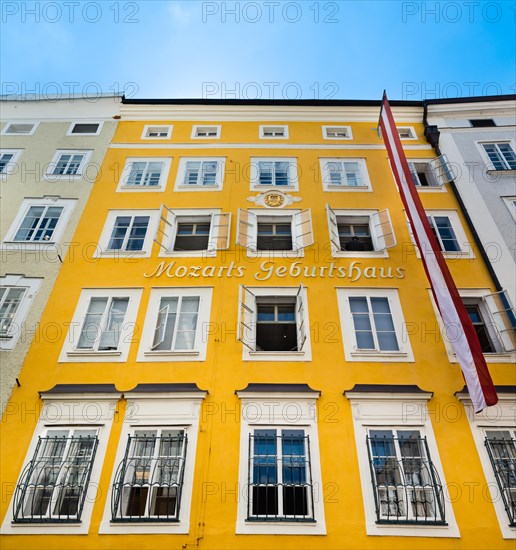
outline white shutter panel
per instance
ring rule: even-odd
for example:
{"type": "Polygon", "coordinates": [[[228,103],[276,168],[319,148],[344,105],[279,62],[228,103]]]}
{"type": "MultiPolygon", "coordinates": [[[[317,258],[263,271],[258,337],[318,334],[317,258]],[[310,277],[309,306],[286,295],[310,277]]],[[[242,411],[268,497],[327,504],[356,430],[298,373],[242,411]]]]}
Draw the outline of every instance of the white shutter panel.
{"type": "Polygon", "coordinates": [[[254,250],[256,250],[257,242],[257,215],[244,209],[238,209],[237,232],[237,236],[236,243],[241,246],[254,250]]]}
{"type": "Polygon", "coordinates": [[[418,176],[416,167],[415,163],[411,162],[408,162],[409,169],[413,179],[416,186],[420,186],[421,184],[418,176]]]}
{"type": "Polygon", "coordinates": [[[371,216],[371,222],[374,235],[378,244],[378,250],[384,250],[396,246],[397,243],[390,217],[388,210],[386,209],[373,213],[371,216]]]}
{"type": "Polygon", "coordinates": [[[293,215],[293,222],[294,230],[293,232],[296,237],[296,244],[295,250],[298,250],[314,244],[314,238],[311,217],[311,213],[310,208],[302,211],[298,212],[293,215]]]}
{"type": "Polygon", "coordinates": [[[331,207],[327,204],[326,206],[328,221],[329,230],[332,253],[340,252],[341,250],[340,241],[338,231],[338,227],[337,216],[331,207]]]}
{"type": "Polygon", "coordinates": [[[169,251],[172,247],[173,239],[175,231],[177,217],[171,209],[162,204],[160,211],[160,217],[156,229],[154,240],[164,251],[169,251]],[[163,225],[163,229],[161,229],[162,223],[163,225]]]}
{"type": "Polygon", "coordinates": [[[229,245],[230,229],[231,213],[216,213],[211,216],[210,231],[208,245],[208,251],[224,250],[228,249],[229,245]]]}
{"type": "Polygon", "coordinates": [[[157,320],[156,326],[154,334],[153,344],[151,348],[153,350],[163,343],[165,336],[166,324],[169,312],[170,307],[171,306],[167,305],[159,310],[157,320]]]}
{"type": "Polygon", "coordinates": [[[305,319],[306,321],[304,298],[304,287],[302,282],[299,287],[298,291],[296,295],[296,321],[297,329],[298,351],[302,351],[307,338],[306,326],[305,319]]]}
{"type": "Polygon", "coordinates": [[[506,291],[502,291],[490,294],[483,297],[484,301],[493,320],[494,326],[505,351],[510,352],[516,350],[516,334],[511,318],[514,320],[516,316],[514,309],[512,308],[506,291]]]}
{"type": "Polygon", "coordinates": [[[455,179],[455,175],[453,170],[446,156],[447,155],[442,155],[431,161],[432,169],[434,172],[437,183],[441,186],[455,179]]]}
{"type": "Polygon", "coordinates": [[[240,284],[239,293],[238,326],[238,335],[237,339],[252,351],[256,351],[256,297],[248,288],[240,284]]]}

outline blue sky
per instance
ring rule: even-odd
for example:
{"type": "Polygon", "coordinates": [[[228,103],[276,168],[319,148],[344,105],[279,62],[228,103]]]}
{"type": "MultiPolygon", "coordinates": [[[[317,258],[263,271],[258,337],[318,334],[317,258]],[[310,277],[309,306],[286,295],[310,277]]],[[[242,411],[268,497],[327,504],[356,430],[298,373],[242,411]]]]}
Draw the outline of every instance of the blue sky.
{"type": "Polygon", "coordinates": [[[98,1],[39,2],[1,0],[0,69],[3,94],[33,92],[43,95],[105,91],[125,91],[128,97],[152,98],[333,99],[380,99],[384,87],[392,100],[516,93],[516,13],[514,0],[492,2],[484,0],[424,2],[412,1],[252,1],[226,2],[204,1],[98,1]]]}

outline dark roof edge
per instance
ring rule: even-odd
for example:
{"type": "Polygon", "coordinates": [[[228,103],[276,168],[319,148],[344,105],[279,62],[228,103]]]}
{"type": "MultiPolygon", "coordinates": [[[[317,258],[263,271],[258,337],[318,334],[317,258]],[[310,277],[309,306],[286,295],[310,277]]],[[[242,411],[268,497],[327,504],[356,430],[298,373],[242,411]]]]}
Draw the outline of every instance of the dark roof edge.
{"type": "Polygon", "coordinates": [[[110,393],[116,393],[121,394],[120,390],[117,390],[114,384],[57,384],[49,390],[39,392],[40,398],[42,394],[58,394],[97,393],[101,394],[110,393]]]}
{"type": "Polygon", "coordinates": [[[193,383],[143,383],[144,384],[139,384],[132,389],[124,391],[124,394],[135,393],[171,393],[194,392],[208,393],[207,390],[203,390],[198,387],[197,384],[193,383]]]}
{"type": "Polygon", "coordinates": [[[344,391],[344,394],[349,393],[426,393],[434,393],[423,390],[416,385],[405,385],[371,384],[356,384],[353,388],[344,391]]]}
{"type": "MultiPolygon", "coordinates": [[[[504,394],[516,394],[516,385],[494,385],[495,389],[497,393],[504,394]]],[[[469,394],[467,386],[465,386],[461,389],[454,393],[455,396],[468,393],[469,394]]]]}
{"type": "Polygon", "coordinates": [[[431,99],[424,100],[424,103],[428,105],[449,104],[472,103],[486,102],[493,101],[505,101],[516,100],[516,94],[500,94],[502,95],[486,96],[481,96],[465,97],[453,98],[431,99]]]}
{"type": "MultiPolygon", "coordinates": [[[[359,106],[368,107],[381,107],[381,100],[336,100],[302,99],[296,100],[284,99],[280,100],[276,99],[200,99],[202,98],[152,99],[123,98],[122,104],[133,105],[209,105],[216,106],[220,105],[237,106],[310,106],[333,107],[359,106]]],[[[390,106],[423,107],[423,101],[417,100],[390,100],[390,106]]]]}
{"type": "Polygon", "coordinates": [[[314,390],[307,384],[280,384],[258,383],[251,383],[241,390],[236,390],[235,393],[267,392],[268,393],[292,393],[307,392],[317,394],[322,393],[318,390],[314,390]]]}

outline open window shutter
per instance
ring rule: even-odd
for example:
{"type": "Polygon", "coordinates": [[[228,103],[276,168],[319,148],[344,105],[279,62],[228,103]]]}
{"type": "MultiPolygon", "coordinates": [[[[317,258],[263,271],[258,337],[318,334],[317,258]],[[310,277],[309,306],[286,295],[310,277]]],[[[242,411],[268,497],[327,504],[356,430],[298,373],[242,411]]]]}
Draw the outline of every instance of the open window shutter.
{"type": "Polygon", "coordinates": [[[230,229],[231,213],[217,213],[212,215],[211,219],[209,240],[208,243],[208,251],[221,250],[226,250],[229,246],[230,229]]]}
{"type": "Polygon", "coordinates": [[[248,288],[240,284],[239,293],[238,326],[238,340],[241,342],[252,351],[256,351],[256,318],[256,297],[248,288]]]}
{"type": "Polygon", "coordinates": [[[160,210],[160,217],[157,226],[154,240],[163,250],[168,251],[172,248],[172,242],[173,236],[176,226],[176,221],[177,217],[172,210],[167,207],[163,203],[160,210]]]}
{"type": "Polygon", "coordinates": [[[151,349],[153,350],[163,343],[165,336],[166,323],[169,312],[170,307],[171,306],[167,305],[159,310],[158,315],[156,326],[154,333],[153,345],[151,349]]]}
{"type": "Polygon", "coordinates": [[[248,248],[256,249],[257,237],[257,217],[255,214],[243,209],[238,209],[237,232],[237,239],[236,241],[238,245],[248,248]]]}
{"type": "Polygon", "coordinates": [[[306,317],[305,313],[304,296],[304,287],[302,283],[301,283],[297,292],[296,297],[296,317],[297,331],[298,347],[298,351],[302,351],[307,338],[306,325],[305,321],[306,317]]]}
{"type": "Polygon", "coordinates": [[[338,231],[338,226],[337,217],[335,213],[328,204],[326,206],[328,221],[330,237],[330,241],[333,253],[341,251],[340,241],[338,231]]]}
{"type": "Polygon", "coordinates": [[[311,210],[309,209],[298,212],[293,215],[294,234],[296,235],[296,241],[297,249],[301,249],[314,244],[314,238],[311,217],[311,210]]]}
{"type": "Polygon", "coordinates": [[[439,185],[443,185],[455,179],[455,175],[453,170],[446,156],[447,155],[442,155],[431,161],[432,168],[434,172],[436,180],[439,185]]]}
{"type": "Polygon", "coordinates": [[[371,218],[372,228],[378,243],[378,250],[382,250],[396,246],[397,243],[390,217],[388,210],[387,209],[372,213],[371,218]]]}
{"type": "Polygon", "coordinates": [[[514,309],[512,308],[508,297],[506,291],[501,291],[484,296],[483,298],[494,322],[494,326],[505,351],[509,352],[516,350],[516,336],[513,322],[516,316],[514,309]]]}
{"type": "Polygon", "coordinates": [[[417,187],[418,186],[420,185],[420,181],[418,176],[416,167],[415,163],[411,162],[408,162],[409,169],[414,181],[414,183],[417,187]]]}

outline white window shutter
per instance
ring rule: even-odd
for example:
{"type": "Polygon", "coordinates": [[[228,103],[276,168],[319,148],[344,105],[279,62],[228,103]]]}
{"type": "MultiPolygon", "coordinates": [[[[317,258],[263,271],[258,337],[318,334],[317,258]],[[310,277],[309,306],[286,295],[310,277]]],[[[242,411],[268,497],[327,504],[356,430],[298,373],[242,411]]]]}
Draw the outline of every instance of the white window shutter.
{"type": "Polygon", "coordinates": [[[327,204],[326,206],[328,221],[329,230],[331,247],[332,247],[332,253],[340,252],[341,250],[340,241],[338,231],[338,227],[337,216],[331,207],[327,204]]]}
{"type": "Polygon", "coordinates": [[[208,246],[208,251],[223,250],[227,250],[229,246],[230,231],[231,213],[217,213],[212,215],[211,219],[208,246]]]}
{"type": "Polygon", "coordinates": [[[252,351],[256,351],[256,323],[257,319],[256,304],[256,297],[248,288],[241,284],[239,288],[238,323],[238,335],[237,339],[252,351]]]}
{"type": "Polygon", "coordinates": [[[305,322],[306,316],[305,312],[304,295],[304,287],[302,283],[301,283],[297,292],[296,297],[296,321],[297,329],[298,351],[302,351],[307,338],[306,324],[305,322]]]}
{"type": "Polygon", "coordinates": [[[158,315],[156,326],[154,334],[153,344],[151,348],[153,350],[163,343],[165,336],[166,325],[170,307],[168,304],[159,310],[158,315]]]}
{"type": "Polygon", "coordinates": [[[384,250],[396,246],[397,243],[390,217],[388,210],[386,209],[373,213],[371,216],[371,220],[372,228],[378,244],[378,250],[384,250]]]}
{"type": "Polygon", "coordinates": [[[432,168],[434,172],[437,183],[441,186],[455,179],[455,175],[453,170],[446,156],[447,155],[442,155],[431,161],[432,168]]]}
{"type": "Polygon", "coordinates": [[[420,186],[421,185],[417,172],[415,163],[411,162],[408,162],[409,169],[413,179],[416,186],[420,186]]]}
{"type": "Polygon", "coordinates": [[[257,242],[257,215],[244,209],[238,209],[237,232],[237,236],[236,243],[241,246],[255,250],[257,242]]]}
{"type": "Polygon", "coordinates": [[[160,215],[156,229],[154,240],[163,250],[168,251],[172,248],[172,244],[176,226],[176,221],[177,217],[172,210],[163,204],[162,203],[160,210],[160,215]]]}
{"type": "Polygon", "coordinates": [[[494,326],[505,351],[510,352],[516,350],[516,333],[511,320],[515,318],[516,314],[511,305],[506,290],[483,296],[484,301],[493,321],[494,326]]]}
{"type": "Polygon", "coordinates": [[[296,242],[295,249],[301,249],[314,244],[314,238],[311,217],[311,213],[310,208],[302,211],[298,212],[293,215],[293,233],[296,237],[296,242]]]}

